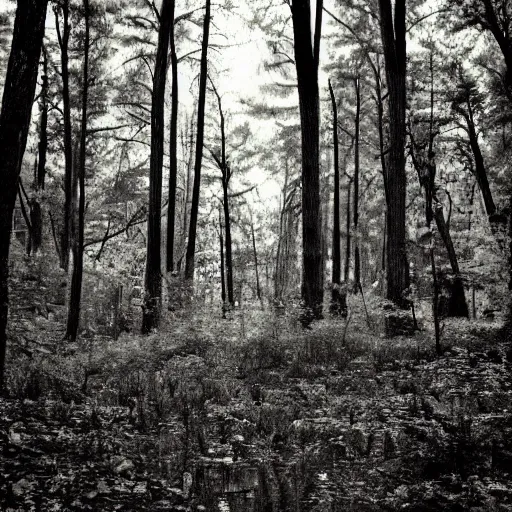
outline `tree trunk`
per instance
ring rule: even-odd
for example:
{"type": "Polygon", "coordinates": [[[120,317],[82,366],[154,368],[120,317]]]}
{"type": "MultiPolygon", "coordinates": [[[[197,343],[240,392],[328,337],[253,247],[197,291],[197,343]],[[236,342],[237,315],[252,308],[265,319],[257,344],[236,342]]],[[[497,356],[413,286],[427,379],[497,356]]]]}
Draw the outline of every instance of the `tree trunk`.
{"type": "Polygon", "coordinates": [[[232,257],[232,248],[231,225],[229,207],[228,180],[223,180],[223,203],[225,227],[226,262],[227,292],[229,306],[234,306],[233,270],[232,257]]]}
{"type": "Polygon", "coordinates": [[[79,187],[78,220],[77,230],[73,250],[73,269],[71,283],[70,299],[68,309],[67,327],[65,337],[68,341],[75,341],[77,337],[80,319],[81,295],[82,288],[83,270],[84,231],[85,225],[85,177],[86,155],[87,129],[87,111],[89,80],[90,21],[89,0],[83,0],[85,24],[84,57],[83,70],[83,89],[82,93],[80,143],[78,167],[77,172],[79,187]]]}
{"type": "Polygon", "coordinates": [[[30,220],[31,224],[30,239],[30,253],[35,254],[39,252],[42,244],[43,220],[42,210],[41,205],[39,200],[37,196],[32,198],[30,205],[30,220]]]}
{"type": "Polygon", "coordinates": [[[386,204],[386,206],[388,202],[387,180],[386,182],[387,174],[387,170],[386,153],[384,131],[384,102],[382,94],[382,82],[380,61],[378,58],[375,70],[375,97],[377,112],[378,126],[380,159],[382,172],[386,204]]]}
{"type": "Polygon", "coordinates": [[[0,188],[0,394],[4,391],[4,373],[7,337],[6,332],[8,309],[9,252],[13,213],[18,187],[18,181],[29,129],[32,106],[35,93],[39,60],[44,32],[47,4],[47,0],[18,0],[11,47],[4,88],[0,118],[0,180],[2,184],[0,188]]]}
{"type": "Polygon", "coordinates": [[[450,295],[448,311],[448,316],[455,317],[468,317],[469,313],[463,284],[460,273],[457,256],[454,247],[450,232],[444,217],[442,205],[438,203],[433,207],[433,212],[437,227],[447,251],[453,275],[453,282],[450,287],[450,295]]]}
{"type": "Polygon", "coordinates": [[[32,228],[31,235],[31,252],[34,254],[38,252],[42,244],[42,237],[43,225],[42,210],[40,200],[40,192],[45,189],[46,166],[46,159],[48,143],[47,133],[48,115],[48,62],[46,49],[43,44],[42,51],[43,62],[42,83],[40,94],[40,118],[38,151],[38,155],[34,187],[35,193],[30,204],[30,212],[32,228]]]}
{"type": "Polygon", "coordinates": [[[147,249],[145,279],[145,290],[142,325],[142,333],[147,334],[159,326],[161,307],[161,293],[162,289],[161,272],[161,206],[164,130],[164,110],[168,47],[173,19],[172,14],[173,0],[164,0],[161,7],[159,32],[153,83],[151,122],[151,142],[149,196],[148,227],[147,249]]]}
{"type": "Polygon", "coordinates": [[[475,126],[470,115],[466,119],[468,129],[470,146],[473,154],[475,169],[475,176],[482,195],[486,212],[489,218],[496,213],[496,208],[490,188],[483,156],[479,144],[475,126]]]}
{"type": "Polygon", "coordinates": [[[285,157],[285,172],[283,190],[283,203],[280,214],[279,232],[278,241],[276,252],[276,264],[274,276],[274,298],[277,303],[283,302],[284,287],[283,262],[284,256],[283,258],[286,233],[286,217],[287,195],[289,172],[288,159],[285,157]]]}
{"type": "Polygon", "coordinates": [[[190,121],[190,128],[188,146],[188,152],[187,167],[185,189],[185,193],[183,209],[183,215],[181,235],[180,257],[177,263],[177,269],[181,271],[183,259],[185,255],[187,243],[188,224],[190,203],[191,181],[191,172],[193,165],[194,127],[193,116],[190,121]]]}
{"type": "Polygon", "coordinates": [[[194,174],[194,178],[188,242],[186,256],[185,279],[192,281],[194,276],[195,252],[197,228],[200,188],[200,183],[204,137],[204,126],[205,104],[208,63],[207,59],[210,21],[210,0],[206,0],[205,15],[203,25],[203,35],[201,59],[198,104],[197,131],[195,154],[194,174]]]}
{"type": "MultiPolygon", "coordinates": [[[[408,308],[407,300],[403,297],[403,291],[409,287],[409,279],[406,250],[406,192],[405,147],[406,134],[405,125],[406,97],[406,33],[405,26],[406,4],[405,0],[395,0],[393,16],[391,0],[379,0],[381,32],[386,68],[386,72],[389,95],[389,148],[385,179],[388,198],[387,207],[387,298],[400,308],[408,308]]],[[[388,334],[394,334],[388,329],[388,334]]]]}
{"type": "Polygon", "coordinates": [[[170,52],[172,79],[171,102],[170,137],[170,147],[169,145],[170,154],[169,188],[167,222],[167,248],[166,269],[168,273],[174,271],[174,249],[175,227],[176,194],[177,172],[177,131],[178,109],[179,105],[178,98],[178,66],[175,41],[174,23],[175,9],[175,0],[171,0],[171,17],[170,36],[170,52]]]}
{"type": "Polygon", "coordinates": [[[31,250],[31,244],[33,236],[32,220],[27,212],[27,208],[25,207],[25,203],[23,197],[24,195],[27,205],[31,204],[25,190],[20,176],[19,180],[18,197],[21,210],[26,226],[28,233],[28,238],[25,245],[26,253],[29,257],[31,250]]]}
{"type": "Polygon", "coordinates": [[[355,80],[356,105],[355,126],[354,164],[354,220],[353,218],[355,239],[354,248],[354,293],[358,292],[361,285],[360,251],[359,244],[359,233],[358,229],[359,217],[359,175],[360,171],[359,160],[360,121],[361,100],[360,97],[360,78],[358,74],[355,80]]]}
{"type": "Polygon", "coordinates": [[[439,301],[439,286],[437,278],[437,274],[435,262],[435,258],[433,240],[431,240],[429,251],[431,263],[431,267],[433,282],[433,292],[432,309],[434,322],[436,354],[438,355],[442,355],[441,342],[441,333],[438,309],[439,301]]]}
{"type": "Polygon", "coordinates": [[[339,314],[341,312],[340,297],[341,273],[340,229],[340,190],[339,167],[339,144],[337,127],[338,123],[337,106],[331,82],[329,79],[329,89],[333,114],[333,127],[334,167],[334,186],[333,213],[332,264],[332,285],[331,308],[331,312],[339,314]]]}
{"type": "Polygon", "coordinates": [[[48,60],[46,48],[43,44],[42,50],[43,62],[42,84],[40,94],[40,134],[38,148],[38,161],[36,183],[37,189],[44,190],[45,186],[46,168],[46,160],[48,144],[47,130],[48,118],[48,60]]]}
{"type": "Polygon", "coordinates": [[[210,81],[215,95],[217,99],[220,121],[221,143],[221,150],[220,155],[210,151],[221,172],[221,178],[223,193],[223,203],[226,239],[226,262],[227,284],[228,301],[230,306],[234,305],[233,273],[232,254],[232,248],[231,225],[229,205],[229,184],[231,177],[231,169],[228,163],[226,152],[225,118],[223,112],[221,98],[213,82],[210,77],[210,81]]]}
{"type": "Polygon", "coordinates": [[[341,312],[342,316],[346,317],[348,312],[347,299],[348,284],[350,277],[351,244],[351,211],[352,179],[347,176],[348,180],[347,188],[346,217],[346,230],[345,251],[344,274],[344,282],[340,292],[341,312]]]}
{"type": "Polygon", "coordinates": [[[294,36],[294,49],[298,86],[301,125],[302,159],[302,217],[303,239],[303,263],[302,296],[305,308],[304,323],[309,323],[312,319],[321,318],[323,297],[322,234],[320,195],[319,129],[318,54],[320,35],[320,25],[318,21],[319,5],[321,13],[321,0],[317,0],[317,19],[315,23],[315,35],[311,34],[311,9],[309,0],[292,0],[291,6],[294,36]]]}
{"type": "Polygon", "coordinates": [[[251,232],[253,251],[254,261],[255,267],[256,289],[257,296],[258,300],[262,301],[261,289],[259,276],[258,259],[256,242],[255,235],[254,224],[251,216],[251,232]]]}
{"type": "Polygon", "coordinates": [[[60,23],[57,8],[55,11],[56,25],[59,44],[61,55],[61,66],[63,113],[64,141],[64,162],[65,166],[64,179],[64,191],[65,195],[64,210],[63,229],[61,235],[61,268],[67,271],[69,264],[69,254],[72,236],[71,234],[74,211],[73,208],[73,179],[72,175],[73,169],[73,152],[70,97],[69,84],[69,40],[71,28],[69,20],[69,0],[64,0],[61,7],[62,11],[63,22],[62,33],[60,30],[60,23]]]}
{"type": "Polygon", "coordinates": [[[226,306],[226,296],[225,273],[224,245],[222,226],[221,213],[219,209],[219,232],[220,254],[220,263],[221,285],[221,294],[222,306],[223,318],[225,318],[226,309],[225,304],[226,306]]]}

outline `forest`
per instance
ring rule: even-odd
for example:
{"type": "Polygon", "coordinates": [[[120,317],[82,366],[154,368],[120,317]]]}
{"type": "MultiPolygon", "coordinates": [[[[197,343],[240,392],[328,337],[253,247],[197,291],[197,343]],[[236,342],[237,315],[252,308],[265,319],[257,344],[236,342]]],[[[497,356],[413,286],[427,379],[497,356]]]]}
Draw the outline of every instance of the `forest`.
{"type": "Polygon", "coordinates": [[[0,0],[0,509],[8,511],[172,511],[257,512],[512,511],[512,80],[512,0],[0,0]]]}

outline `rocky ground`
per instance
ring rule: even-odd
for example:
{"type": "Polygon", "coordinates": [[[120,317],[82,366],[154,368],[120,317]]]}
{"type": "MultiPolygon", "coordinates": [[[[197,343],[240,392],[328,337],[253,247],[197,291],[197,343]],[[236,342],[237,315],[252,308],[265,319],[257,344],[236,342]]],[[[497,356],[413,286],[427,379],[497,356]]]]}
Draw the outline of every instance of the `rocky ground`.
{"type": "MultiPolygon", "coordinates": [[[[348,336],[345,348],[339,345],[342,324],[319,325],[305,334],[278,337],[281,327],[240,340],[241,329],[250,330],[239,318],[214,326],[205,320],[195,331],[184,325],[173,334],[141,339],[131,335],[115,343],[102,340],[73,345],[29,343],[30,331],[24,333],[25,355],[18,357],[19,371],[11,371],[11,382],[16,382],[18,397],[0,400],[0,434],[2,442],[0,465],[0,506],[4,510],[194,510],[269,511],[512,510],[512,369],[506,355],[507,346],[494,341],[495,324],[450,323],[444,335],[449,349],[438,359],[427,346],[429,335],[418,335],[416,339],[385,340],[376,336],[364,345],[348,336]]],[[[40,340],[43,327],[31,336],[40,340]]],[[[49,329],[48,319],[38,321],[49,329]]]]}

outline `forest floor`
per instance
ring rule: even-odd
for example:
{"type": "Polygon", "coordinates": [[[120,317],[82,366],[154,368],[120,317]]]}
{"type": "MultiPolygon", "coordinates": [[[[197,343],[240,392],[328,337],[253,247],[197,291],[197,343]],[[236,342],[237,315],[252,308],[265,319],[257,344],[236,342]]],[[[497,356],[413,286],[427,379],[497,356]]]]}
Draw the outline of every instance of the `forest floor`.
{"type": "MultiPolygon", "coordinates": [[[[442,357],[434,356],[432,333],[427,327],[412,338],[385,339],[376,328],[365,326],[365,317],[355,314],[347,329],[342,319],[326,319],[303,331],[292,313],[280,316],[255,306],[249,311],[236,311],[229,320],[221,320],[219,310],[196,310],[194,314],[172,313],[161,332],[147,337],[124,333],[116,342],[97,335],[70,345],[62,342],[62,325],[56,317],[46,318],[33,309],[19,307],[11,325],[8,377],[11,398],[0,399],[0,510],[86,510],[337,511],[512,511],[512,369],[507,357],[508,346],[497,337],[500,321],[454,320],[444,322],[442,357]]],[[[353,298],[354,312],[360,304],[353,298]]]]}

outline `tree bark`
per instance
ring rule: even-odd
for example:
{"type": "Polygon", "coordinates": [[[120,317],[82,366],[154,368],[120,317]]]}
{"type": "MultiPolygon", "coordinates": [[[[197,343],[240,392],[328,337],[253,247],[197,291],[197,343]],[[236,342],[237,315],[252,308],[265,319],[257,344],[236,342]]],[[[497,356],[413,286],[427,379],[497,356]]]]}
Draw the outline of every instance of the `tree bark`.
{"type": "Polygon", "coordinates": [[[256,292],[258,300],[262,301],[261,288],[260,283],[258,263],[258,258],[256,242],[254,226],[254,223],[251,216],[251,234],[253,250],[253,254],[255,267],[256,288],[256,292]]]}
{"type": "Polygon", "coordinates": [[[234,305],[233,269],[232,258],[232,248],[231,225],[229,207],[228,180],[223,180],[223,203],[225,226],[225,235],[226,257],[226,267],[227,289],[228,302],[230,306],[234,305]]]}
{"type": "Polygon", "coordinates": [[[285,172],[283,190],[283,203],[280,214],[279,232],[278,241],[276,252],[276,264],[274,276],[274,298],[277,303],[283,302],[283,297],[285,288],[284,283],[284,259],[283,254],[286,252],[284,248],[286,235],[286,216],[287,194],[289,175],[288,159],[285,157],[285,172]]]}
{"type": "Polygon", "coordinates": [[[226,303],[226,296],[225,273],[224,245],[221,213],[219,209],[219,232],[220,254],[220,262],[221,284],[221,294],[222,306],[223,318],[225,318],[226,309],[225,305],[226,303]]]}
{"type": "Polygon", "coordinates": [[[164,110],[168,47],[173,19],[172,14],[173,0],[163,0],[160,15],[160,23],[153,81],[151,120],[151,138],[148,227],[145,280],[145,291],[142,324],[142,333],[147,334],[159,326],[161,310],[161,294],[162,290],[161,271],[161,207],[164,132],[164,110]]]}
{"type": "Polygon", "coordinates": [[[333,145],[334,149],[333,153],[334,163],[334,183],[333,214],[332,262],[332,282],[331,313],[340,313],[340,294],[341,276],[340,219],[340,190],[339,167],[339,155],[338,124],[338,119],[337,106],[331,82],[329,79],[329,89],[332,107],[333,117],[333,145]]]}
{"type": "Polygon", "coordinates": [[[347,176],[348,182],[347,187],[346,218],[346,228],[345,251],[344,274],[344,280],[342,288],[340,290],[341,316],[346,317],[348,313],[347,297],[348,289],[348,285],[350,277],[351,244],[351,210],[352,180],[353,179],[347,176]]]}
{"type": "Polygon", "coordinates": [[[47,4],[47,0],[18,0],[11,47],[4,88],[0,118],[0,179],[2,183],[0,190],[0,393],[4,392],[4,374],[7,339],[6,332],[8,309],[9,252],[13,213],[18,187],[18,182],[29,129],[32,106],[35,93],[39,60],[44,32],[47,4]]]}
{"type": "Polygon", "coordinates": [[[346,288],[348,285],[350,274],[351,247],[351,210],[352,180],[351,178],[348,178],[347,191],[346,216],[346,235],[345,252],[344,275],[344,282],[346,288]]]}
{"type": "Polygon", "coordinates": [[[473,155],[475,176],[482,195],[487,216],[490,218],[496,213],[496,207],[492,195],[487,175],[487,172],[483,155],[481,151],[473,115],[473,111],[471,107],[470,98],[468,98],[466,104],[469,111],[466,112],[459,108],[458,112],[462,114],[466,123],[468,136],[469,136],[469,144],[473,155]]]}
{"type": "Polygon", "coordinates": [[[409,277],[406,250],[406,192],[405,147],[406,134],[405,127],[406,97],[406,32],[405,27],[406,5],[405,0],[395,0],[393,13],[391,0],[379,0],[381,33],[386,67],[386,72],[389,95],[389,148],[385,180],[388,197],[387,208],[387,298],[400,308],[407,308],[408,304],[403,295],[404,290],[409,287],[409,277]]]}
{"type": "Polygon", "coordinates": [[[356,294],[361,286],[361,274],[359,240],[359,233],[358,229],[359,217],[359,175],[360,171],[359,158],[360,122],[361,101],[360,90],[360,78],[358,74],[355,80],[356,105],[355,126],[354,164],[354,216],[353,220],[355,240],[354,247],[354,291],[356,294]]]}
{"type": "Polygon", "coordinates": [[[73,204],[73,152],[70,97],[69,84],[69,41],[71,29],[69,18],[69,0],[63,0],[61,7],[62,11],[63,25],[61,32],[58,10],[55,11],[57,33],[61,55],[61,68],[63,111],[64,141],[64,162],[65,166],[64,177],[64,191],[65,195],[63,227],[61,235],[61,268],[67,271],[69,264],[69,253],[71,245],[73,216],[74,215],[73,204]]]}
{"type": "Polygon", "coordinates": [[[233,269],[232,258],[232,248],[231,225],[229,202],[229,184],[231,177],[231,169],[228,163],[226,149],[225,117],[223,112],[221,98],[213,82],[210,77],[210,80],[218,105],[220,121],[221,143],[220,156],[213,152],[211,153],[221,172],[221,178],[223,193],[223,203],[226,243],[226,265],[228,301],[230,306],[234,305],[233,269]]]}
{"type": "MultiPolygon", "coordinates": [[[[315,23],[315,35],[311,34],[311,8],[309,0],[292,0],[291,6],[294,37],[294,51],[298,85],[300,118],[301,122],[302,170],[302,213],[303,259],[302,296],[305,309],[303,320],[305,324],[316,318],[321,318],[323,297],[322,231],[320,196],[319,127],[320,123],[319,112],[318,63],[321,24],[315,23]]],[[[321,0],[317,0],[317,13],[322,10],[321,0]]]]}
{"type": "Polygon", "coordinates": [[[30,203],[30,214],[32,227],[31,236],[31,253],[35,254],[39,251],[42,244],[43,221],[41,204],[39,194],[45,188],[46,166],[46,159],[48,143],[47,131],[48,117],[48,60],[45,46],[43,44],[42,51],[43,62],[42,79],[42,84],[40,94],[40,102],[39,106],[40,110],[39,133],[38,154],[36,173],[34,181],[34,188],[35,192],[30,203]]]}
{"type": "Polygon", "coordinates": [[[194,121],[192,116],[190,122],[188,148],[187,170],[186,174],[185,191],[181,236],[180,256],[177,263],[177,269],[181,271],[184,256],[186,252],[187,240],[188,225],[190,201],[191,183],[191,172],[193,165],[193,158],[194,154],[193,150],[194,142],[194,121]]]}
{"type": "Polygon", "coordinates": [[[179,101],[178,100],[178,66],[175,41],[174,21],[175,13],[175,0],[171,0],[171,7],[170,48],[171,70],[172,78],[171,101],[170,136],[170,144],[169,148],[170,156],[169,185],[168,207],[167,220],[167,250],[166,267],[168,273],[174,271],[174,249],[175,227],[176,194],[177,172],[177,128],[179,101]]]}
{"type": "Polygon", "coordinates": [[[434,218],[439,232],[446,248],[453,276],[453,281],[450,287],[450,296],[448,308],[448,316],[455,317],[468,317],[469,313],[463,283],[460,274],[460,270],[457,257],[449,229],[444,217],[442,205],[436,202],[433,209],[434,218]]]}
{"type": "Polygon", "coordinates": [[[37,189],[44,190],[45,186],[46,168],[46,160],[48,144],[47,128],[48,120],[48,60],[46,48],[43,44],[42,51],[43,60],[42,85],[40,95],[40,136],[38,146],[37,186],[37,189]]]}
{"type": "Polygon", "coordinates": [[[90,39],[90,21],[89,0],[83,0],[85,24],[84,55],[83,70],[83,84],[81,112],[80,146],[77,174],[79,189],[78,214],[76,235],[73,246],[73,269],[72,273],[70,297],[68,308],[67,326],[66,330],[65,339],[72,342],[76,340],[80,321],[81,295],[82,290],[83,270],[84,233],[85,225],[85,177],[86,155],[87,129],[87,115],[89,84],[89,61],[90,39]]]}
{"type": "Polygon", "coordinates": [[[194,276],[195,256],[195,252],[200,189],[200,183],[204,137],[204,126],[205,104],[208,63],[207,59],[210,22],[210,0],[206,0],[205,11],[205,15],[203,25],[203,35],[201,59],[199,88],[198,109],[194,172],[194,179],[190,217],[189,235],[186,256],[185,279],[192,281],[194,276]]]}

